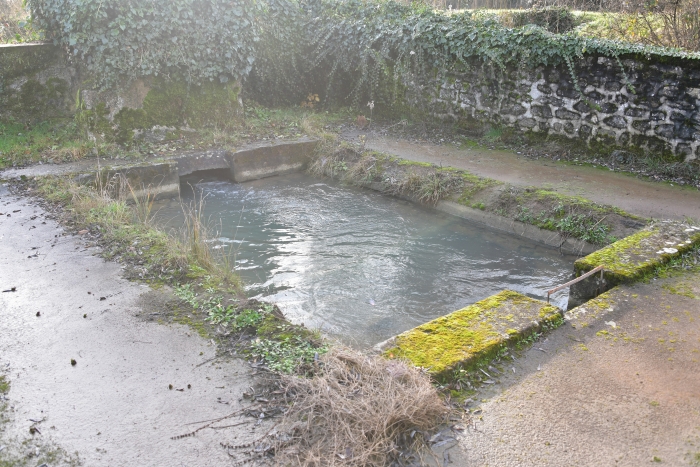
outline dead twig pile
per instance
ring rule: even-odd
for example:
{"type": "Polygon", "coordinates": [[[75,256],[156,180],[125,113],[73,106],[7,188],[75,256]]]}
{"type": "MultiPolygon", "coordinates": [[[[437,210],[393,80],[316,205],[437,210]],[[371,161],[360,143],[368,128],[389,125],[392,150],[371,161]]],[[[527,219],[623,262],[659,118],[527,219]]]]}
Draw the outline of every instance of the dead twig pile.
{"type": "Polygon", "coordinates": [[[411,465],[427,444],[431,434],[446,417],[448,409],[431,384],[428,376],[400,361],[368,356],[346,348],[336,348],[320,359],[317,374],[310,378],[282,376],[281,384],[292,403],[284,418],[280,431],[288,435],[278,436],[275,459],[277,465],[298,465],[306,467],[355,466],[387,466],[396,461],[398,465],[411,465]]]}

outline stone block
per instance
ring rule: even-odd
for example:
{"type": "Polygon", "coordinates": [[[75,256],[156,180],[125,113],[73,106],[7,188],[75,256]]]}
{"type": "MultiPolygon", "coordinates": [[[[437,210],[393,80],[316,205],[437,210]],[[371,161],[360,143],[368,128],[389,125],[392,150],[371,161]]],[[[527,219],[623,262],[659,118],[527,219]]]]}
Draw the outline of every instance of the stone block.
{"type": "Polygon", "coordinates": [[[581,118],[581,114],[565,109],[557,109],[555,113],[556,117],[561,119],[570,120],[576,120],[581,118]]]}
{"type": "Polygon", "coordinates": [[[604,119],[604,123],[612,128],[621,129],[627,128],[627,122],[624,117],[617,115],[613,115],[615,116],[608,117],[604,119]]]}
{"type": "Polygon", "coordinates": [[[596,274],[571,286],[568,309],[576,306],[619,284],[637,280],[648,272],[700,244],[700,228],[676,221],[662,221],[649,226],[634,234],[576,261],[574,265],[576,278],[599,266],[604,266],[603,280],[596,274]]]}
{"type": "Polygon", "coordinates": [[[518,124],[523,127],[526,128],[530,129],[536,126],[537,124],[536,120],[535,120],[531,118],[524,118],[519,120],[518,119],[518,124]]]}
{"type": "Polygon", "coordinates": [[[629,106],[624,112],[625,116],[637,118],[649,118],[650,113],[649,110],[643,107],[633,107],[629,106]]]}
{"type": "Polygon", "coordinates": [[[662,125],[657,125],[654,130],[655,133],[660,136],[664,138],[669,139],[673,138],[674,134],[674,125],[672,124],[660,124],[662,125]]]}
{"type": "Polygon", "coordinates": [[[532,105],[531,108],[531,114],[536,117],[543,118],[551,118],[552,116],[552,112],[549,106],[543,105],[532,105]]]}

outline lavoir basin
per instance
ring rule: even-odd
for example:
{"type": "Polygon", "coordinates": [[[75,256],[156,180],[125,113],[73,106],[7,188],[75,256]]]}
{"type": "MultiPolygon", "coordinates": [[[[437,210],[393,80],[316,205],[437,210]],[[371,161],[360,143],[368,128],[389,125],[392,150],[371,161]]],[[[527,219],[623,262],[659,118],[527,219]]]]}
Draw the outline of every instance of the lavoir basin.
{"type": "MultiPolygon", "coordinates": [[[[206,178],[191,178],[181,186],[182,202],[195,202],[204,197],[203,217],[217,232],[214,248],[223,249],[231,255],[249,297],[276,303],[290,320],[321,331],[347,344],[362,348],[369,347],[390,337],[508,288],[539,299],[546,296],[546,290],[569,280],[575,256],[561,256],[559,251],[528,240],[481,227],[460,219],[411,202],[303,174],[293,174],[242,183],[206,178]]],[[[178,202],[159,209],[159,217],[174,226],[183,221],[178,202]]],[[[551,298],[554,304],[566,309],[567,295],[565,290],[551,298]]]]}

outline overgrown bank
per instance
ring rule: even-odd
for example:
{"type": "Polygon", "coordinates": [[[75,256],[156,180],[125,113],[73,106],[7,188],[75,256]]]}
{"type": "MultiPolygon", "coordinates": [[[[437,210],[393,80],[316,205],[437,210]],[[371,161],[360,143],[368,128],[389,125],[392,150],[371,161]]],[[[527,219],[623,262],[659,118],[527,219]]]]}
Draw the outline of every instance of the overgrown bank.
{"type": "Polygon", "coordinates": [[[419,162],[415,162],[365,149],[360,145],[355,145],[345,142],[337,143],[330,137],[319,149],[309,169],[312,174],[323,175],[357,185],[369,187],[388,194],[407,198],[426,204],[435,204],[442,200],[451,201],[466,207],[490,213],[558,234],[562,245],[570,237],[598,246],[606,245],[630,234],[643,226],[647,220],[630,214],[612,206],[597,204],[583,198],[565,195],[537,187],[521,188],[492,179],[476,176],[466,171],[419,162]]]}

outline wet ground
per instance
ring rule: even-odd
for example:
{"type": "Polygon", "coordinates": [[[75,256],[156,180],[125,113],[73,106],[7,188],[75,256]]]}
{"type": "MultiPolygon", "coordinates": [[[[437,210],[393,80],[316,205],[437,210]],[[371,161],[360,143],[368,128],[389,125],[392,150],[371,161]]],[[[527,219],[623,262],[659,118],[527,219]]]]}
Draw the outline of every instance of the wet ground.
{"type": "Polygon", "coordinates": [[[220,430],[203,430],[195,436],[177,440],[169,438],[191,431],[190,423],[219,417],[232,413],[241,407],[241,395],[252,383],[249,365],[239,360],[214,360],[216,347],[183,325],[159,325],[143,318],[156,319],[169,295],[167,289],[155,291],[122,278],[120,266],[98,258],[96,248],[88,248],[79,237],[64,234],[63,229],[42,210],[26,199],[12,196],[0,184],[0,290],[14,290],[0,294],[0,368],[12,385],[8,397],[13,421],[0,427],[0,446],[11,440],[29,440],[26,445],[13,444],[0,455],[24,459],[47,439],[70,454],[76,451],[85,466],[206,466],[231,463],[231,459],[219,443],[241,444],[255,434],[254,421],[233,418],[224,424],[247,423],[241,426],[220,430]],[[30,426],[39,429],[34,435],[29,434],[30,426]]]}

